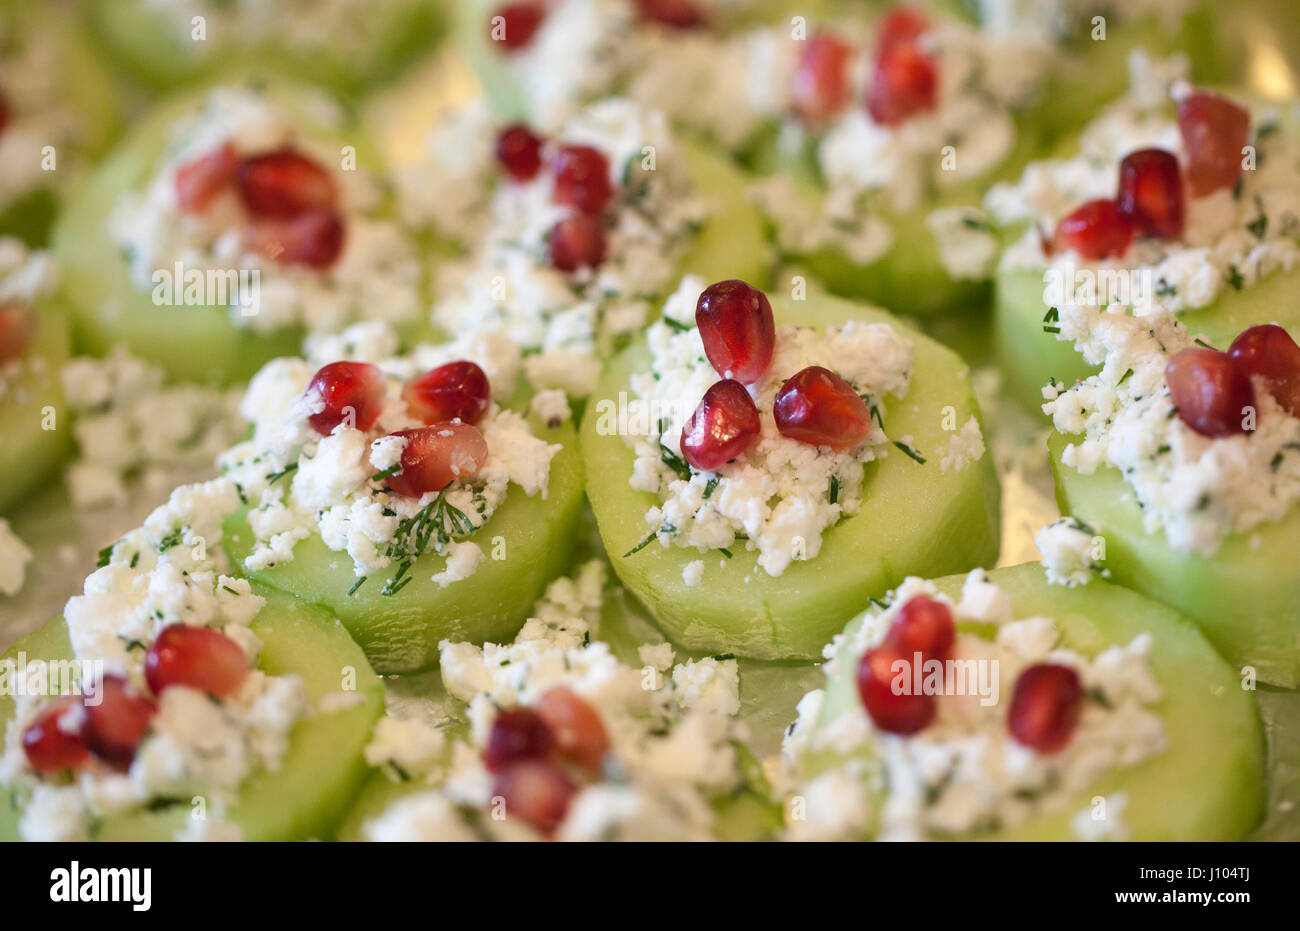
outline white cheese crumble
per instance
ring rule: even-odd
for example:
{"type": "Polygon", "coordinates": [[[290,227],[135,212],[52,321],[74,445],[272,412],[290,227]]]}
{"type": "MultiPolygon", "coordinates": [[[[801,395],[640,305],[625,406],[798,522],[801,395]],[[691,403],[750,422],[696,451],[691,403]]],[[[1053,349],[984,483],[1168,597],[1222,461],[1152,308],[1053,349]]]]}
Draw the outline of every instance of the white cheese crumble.
{"type": "Polygon", "coordinates": [[[977,418],[973,414],[950,438],[947,450],[941,458],[939,464],[942,471],[961,471],[969,465],[980,460],[986,451],[982,432],[977,418]]]}
{"type": "Polygon", "coordinates": [[[0,595],[15,596],[23,586],[26,575],[26,568],[33,556],[32,551],[17,534],[13,532],[8,522],[4,518],[0,518],[0,595]]]}
{"type": "Polygon", "coordinates": [[[1074,587],[1089,583],[1101,565],[1093,555],[1096,548],[1095,532],[1074,517],[1062,517],[1038,531],[1034,539],[1035,544],[1040,552],[1047,579],[1053,584],[1074,587]]]}
{"type": "MultiPolygon", "coordinates": [[[[46,251],[30,250],[20,239],[0,235],[0,306],[16,304],[28,309],[37,309],[39,303],[54,293],[58,283],[57,269],[51,255],[46,251]]],[[[0,363],[0,403],[25,404],[40,396],[40,391],[53,377],[52,367],[46,358],[32,350],[0,363]]],[[[36,326],[41,326],[40,311],[36,310],[36,326]]]]}

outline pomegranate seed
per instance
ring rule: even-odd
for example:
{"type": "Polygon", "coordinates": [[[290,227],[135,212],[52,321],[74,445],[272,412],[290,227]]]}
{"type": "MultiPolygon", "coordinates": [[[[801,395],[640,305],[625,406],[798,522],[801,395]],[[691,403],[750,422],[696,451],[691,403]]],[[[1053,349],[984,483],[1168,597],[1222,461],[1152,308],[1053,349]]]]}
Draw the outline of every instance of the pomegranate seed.
{"type": "Polygon", "coordinates": [[[1181,350],[1167,362],[1165,374],[1178,415],[1189,428],[1204,436],[1216,438],[1245,433],[1244,409],[1255,405],[1254,389],[1248,371],[1229,354],[1211,349],[1195,347],[1181,350]]]}
{"type": "Polygon", "coordinates": [[[1250,117],[1247,110],[1216,94],[1206,91],[1196,91],[1185,97],[1178,105],[1177,118],[1188,160],[1187,173],[1188,186],[1193,196],[1200,197],[1234,185],[1242,169],[1242,149],[1247,143],[1250,127],[1250,117]]]}
{"type": "Polygon", "coordinates": [[[404,387],[403,396],[410,414],[426,424],[455,420],[470,424],[477,424],[488,408],[490,401],[490,386],[487,376],[477,364],[471,361],[454,361],[438,367],[418,377],[404,387]]]}
{"type": "Polygon", "coordinates": [[[363,362],[340,361],[325,365],[314,375],[304,393],[321,397],[324,402],[324,409],[308,418],[312,427],[323,436],[328,436],[341,424],[347,422],[355,429],[368,431],[381,413],[386,391],[386,384],[383,374],[376,366],[363,362]]]}
{"type": "Polygon", "coordinates": [[[534,35],[544,20],[546,14],[542,4],[534,2],[509,3],[499,8],[490,20],[490,36],[495,39],[495,22],[499,16],[503,27],[498,42],[501,47],[508,52],[516,51],[529,45],[534,35]]]}
{"type": "Polygon", "coordinates": [[[912,665],[915,661],[915,655],[896,645],[887,642],[866,652],[858,663],[857,680],[860,699],[876,727],[886,732],[905,735],[917,733],[932,722],[938,709],[934,695],[910,693],[913,676],[912,665]],[[895,691],[893,683],[896,676],[895,665],[899,660],[907,664],[901,675],[905,676],[907,691],[895,691]]]}
{"type": "Polygon", "coordinates": [[[232,143],[226,143],[217,149],[182,165],[177,169],[174,180],[177,202],[182,211],[197,212],[204,210],[218,194],[234,183],[238,164],[238,155],[232,143]]]}
{"type": "Polygon", "coordinates": [[[1055,246],[1056,250],[1073,249],[1084,259],[1095,260],[1121,256],[1127,251],[1133,240],[1136,230],[1133,220],[1121,211],[1116,200],[1098,199],[1087,202],[1059,221],[1055,236],[1055,246]]]}
{"type": "Polygon", "coordinates": [[[515,124],[504,129],[499,136],[496,149],[496,157],[498,162],[509,176],[517,182],[526,182],[536,177],[541,167],[541,154],[542,140],[522,124],[515,124]]]}
{"type": "Polygon", "coordinates": [[[1145,235],[1167,238],[1176,238],[1182,234],[1184,226],[1184,200],[1182,178],[1177,158],[1171,152],[1152,148],[1130,153],[1121,161],[1118,204],[1119,211],[1133,220],[1139,232],[1145,235]]]}
{"type": "Polygon", "coordinates": [[[473,475],[481,468],[488,456],[487,444],[479,430],[468,424],[448,422],[394,433],[409,440],[401,456],[401,470],[387,478],[388,487],[393,492],[403,496],[417,498],[428,492],[440,491],[457,478],[473,475]]]}
{"type": "Polygon", "coordinates": [[[897,47],[914,45],[919,37],[930,28],[928,17],[918,9],[907,6],[896,6],[885,17],[878,28],[877,41],[877,58],[882,57],[887,52],[897,47]]]}
{"type": "Polygon", "coordinates": [[[122,677],[115,675],[105,675],[100,685],[97,704],[85,703],[85,716],[81,736],[86,746],[97,758],[115,767],[125,768],[129,765],[156,711],[156,706],[150,698],[141,694],[122,677]]]}
{"type": "Polygon", "coordinates": [[[498,773],[521,761],[545,759],[549,756],[553,745],[552,735],[547,724],[538,713],[528,707],[519,707],[501,711],[493,722],[484,752],[484,764],[490,772],[498,773]]]}
{"type": "Polygon", "coordinates": [[[79,733],[66,731],[67,725],[62,719],[71,712],[75,713],[80,704],[73,697],[63,697],[56,700],[38,714],[22,733],[22,743],[25,755],[31,767],[39,773],[50,774],[81,767],[88,759],[89,753],[79,733]]]}
{"type": "Polygon", "coordinates": [[[27,305],[16,302],[0,304],[0,365],[19,358],[25,354],[35,331],[37,322],[35,314],[27,305]]]}
{"type": "Polygon", "coordinates": [[[582,268],[595,268],[604,261],[606,250],[606,236],[598,219],[582,214],[577,214],[558,221],[549,233],[548,240],[552,265],[561,271],[572,272],[582,268]]]}
{"type": "Polygon", "coordinates": [[[732,279],[712,284],[703,291],[697,301],[695,319],[707,357],[716,371],[725,378],[732,378],[744,384],[751,384],[759,380],[770,367],[775,345],[775,324],[770,304],[764,293],[743,281],[732,279]]]}
{"type": "Polygon", "coordinates": [[[575,145],[561,147],[554,161],[555,180],[554,201],[558,204],[571,206],[582,213],[595,216],[602,212],[613,194],[613,187],[610,178],[608,161],[605,155],[591,146],[575,145]]]}
{"type": "Polygon", "coordinates": [[[253,246],[258,252],[283,265],[304,265],[320,271],[328,269],[340,256],[344,246],[345,232],[342,218],[336,210],[326,208],[309,211],[290,220],[265,220],[255,224],[252,235],[253,246]]]}
{"type": "Polygon", "coordinates": [[[935,109],[938,83],[936,64],[926,55],[912,45],[898,45],[885,51],[877,60],[867,101],[868,110],[873,119],[881,125],[894,126],[921,112],[935,109]]]}
{"type": "Polygon", "coordinates": [[[864,401],[843,378],[821,366],[809,366],[787,380],[776,394],[773,411],[777,428],[782,435],[812,445],[827,446],[833,449],[847,449],[859,445],[870,432],[870,413],[864,401]]]}
{"type": "Polygon", "coordinates": [[[742,454],[758,441],[761,429],[758,411],[748,391],[738,381],[727,379],[716,383],[708,389],[691,417],[683,427],[680,440],[682,455],[691,466],[704,471],[716,469],[742,454]]]}
{"type": "Polygon", "coordinates": [[[0,135],[2,135],[10,124],[12,120],[12,109],[6,95],[0,90],[0,135]]]}
{"type": "Polygon", "coordinates": [[[674,28],[689,28],[703,25],[706,19],[696,0],[637,0],[637,5],[643,19],[674,28]]]}
{"type": "Polygon", "coordinates": [[[1015,684],[1009,715],[1009,730],[1018,743],[1044,754],[1050,754],[1061,750],[1069,743],[1080,717],[1084,695],[1082,684],[1076,670],[1059,664],[1043,663],[1030,666],[1022,671],[1015,684]]]}
{"type": "Polygon", "coordinates": [[[950,656],[956,634],[952,612],[948,605],[919,594],[910,599],[900,610],[889,632],[888,638],[905,656],[919,652],[927,659],[945,660],[950,656]]]}
{"type": "Polygon", "coordinates": [[[496,775],[493,781],[492,794],[504,798],[506,818],[518,817],[545,835],[550,835],[564,819],[572,797],[576,791],[574,785],[555,764],[542,760],[527,760],[513,765],[496,775]]]}
{"type": "Polygon", "coordinates": [[[163,629],[149,649],[145,658],[145,679],[156,696],[172,685],[186,686],[219,698],[228,696],[237,691],[244,680],[248,667],[246,655],[240,646],[221,632],[204,627],[176,624],[163,629]]]}
{"type": "Polygon", "coordinates": [[[850,94],[849,73],[852,50],[847,44],[827,33],[820,33],[810,38],[802,52],[794,74],[792,90],[792,105],[796,114],[808,127],[822,127],[848,103],[850,94]]]}
{"type": "Polygon", "coordinates": [[[1300,347],[1285,329],[1275,324],[1251,326],[1238,335],[1229,348],[1228,355],[1248,373],[1264,380],[1270,393],[1284,410],[1292,416],[1300,417],[1300,347]]]}
{"type": "Polygon", "coordinates": [[[317,208],[333,207],[337,197],[335,182],[328,172],[318,162],[289,146],[244,159],[236,167],[236,181],[243,201],[254,217],[274,219],[289,219],[317,208]]]}
{"type": "Polygon", "coordinates": [[[545,724],[554,740],[555,748],[560,756],[589,772],[600,771],[609,745],[607,734],[599,716],[592,706],[566,687],[558,686],[550,689],[541,697],[536,707],[537,714],[545,724]]]}

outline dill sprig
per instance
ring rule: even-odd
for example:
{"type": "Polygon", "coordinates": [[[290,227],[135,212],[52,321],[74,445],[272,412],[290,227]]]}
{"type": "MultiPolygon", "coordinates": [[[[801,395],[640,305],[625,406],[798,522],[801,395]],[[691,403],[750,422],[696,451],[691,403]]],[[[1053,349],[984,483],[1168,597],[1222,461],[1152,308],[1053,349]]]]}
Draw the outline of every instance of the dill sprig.
{"type": "Polygon", "coordinates": [[[477,529],[471,519],[461,510],[447,501],[445,487],[437,496],[414,515],[401,521],[392,540],[385,548],[384,555],[399,565],[396,573],[387,580],[381,592],[385,596],[394,595],[412,581],[408,573],[416,561],[429,550],[431,543],[438,551],[457,538],[469,535],[477,529]]]}

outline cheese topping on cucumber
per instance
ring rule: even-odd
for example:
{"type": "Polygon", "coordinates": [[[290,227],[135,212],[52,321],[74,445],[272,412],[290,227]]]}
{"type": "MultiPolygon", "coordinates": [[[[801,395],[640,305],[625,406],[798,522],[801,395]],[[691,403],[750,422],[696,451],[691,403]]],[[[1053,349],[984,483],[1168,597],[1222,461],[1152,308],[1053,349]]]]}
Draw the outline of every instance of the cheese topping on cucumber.
{"type": "Polygon", "coordinates": [[[57,286],[57,270],[51,256],[43,251],[29,251],[22,241],[12,237],[0,237],[0,403],[7,401],[22,404],[29,400],[28,392],[24,391],[25,376],[38,373],[48,364],[44,357],[27,351],[35,328],[39,323],[32,310],[38,300],[49,297],[57,286]]]}
{"type": "Polygon", "coordinates": [[[1095,0],[976,0],[973,4],[975,15],[987,30],[1035,36],[1043,39],[1084,38],[1095,26],[1094,17],[1102,16],[1107,21],[1123,22],[1140,20],[1154,14],[1165,28],[1172,30],[1194,5],[1195,0],[1130,0],[1103,2],[1095,0]]]}

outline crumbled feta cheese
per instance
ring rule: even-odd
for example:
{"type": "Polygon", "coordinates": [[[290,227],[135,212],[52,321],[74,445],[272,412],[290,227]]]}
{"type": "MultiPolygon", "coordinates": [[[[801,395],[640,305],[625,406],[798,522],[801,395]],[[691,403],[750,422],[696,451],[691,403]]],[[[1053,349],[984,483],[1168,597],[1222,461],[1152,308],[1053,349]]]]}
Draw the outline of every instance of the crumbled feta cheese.
{"type": "Polygon", "coordinates": [[[688,563],[683,567],[682,576],[684,584],[689,587],[694,587],[699,585],[703,578],[704,564],[703,560],[695,560],[688,563]]]}
{"type": "Polygon", "coordinates": [[[0,518],[0,595],[15,596],[23,586],[26,574],[26,568],[33,555],[30,549],[12,530],[9,524],[4,518],[0,518]]]}
{"type": "Polygon", "coordinates": [[[400,718],[387,714],[377,722],[372,739],[364,751],[366,762],[373,767],[386,769],[394,781],[423,778],[429,775],[441,761],[446,747],[446,739],[442,731],[421,720],[414,718],[400,718]]]}
{"type": "Polygon", "coordinates": [[[1099,565],[1094,556],[1096,545],[1093,532],[1075,518],[1063,517],[1041,529],[1035,536],[1035,543],[1042,557],[1042,562],[1049,582],[1070,587],[1087,584],[1092,578],[1099,565]]]}

